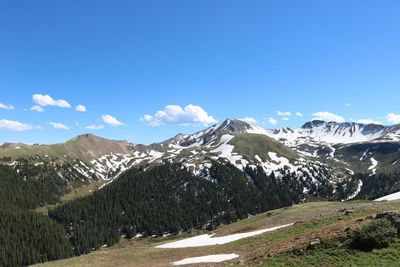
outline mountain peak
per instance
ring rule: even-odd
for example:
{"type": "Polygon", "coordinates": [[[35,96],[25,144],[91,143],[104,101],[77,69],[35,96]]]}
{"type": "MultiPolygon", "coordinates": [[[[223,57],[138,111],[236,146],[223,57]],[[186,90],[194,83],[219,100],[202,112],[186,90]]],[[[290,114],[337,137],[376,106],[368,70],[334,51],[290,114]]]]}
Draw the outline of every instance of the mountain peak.
{"type": "Polygon", "coordinates": [[[229,134],[229,133],[233,134],[246,132],[246,131],[252,127],[250,124],[244,121],[236,119],[225,119],[227,120],[223,121],[215,131],[218,131],[229,134]]]}
{"type": "Polygon", "coordinates": [[[90,133],[87,133],[79,135],[72,139],[66,142],[101,142],[106,140],[106,139],[90,133]]]}
{"type": "Polygon", "coordinates": [[[318,127],[324,124],[326,124],[326,122],[321,120],[312,120],[314,121],[307,122],[300,128],[305,129],[311,129],[315,127],[318,127]]]}
{"type": "Polygon", "coordinates": [[[206,144],[217,139],[223,135],[227,134],[234,135],[242,133],[260,133],[265,130],[255,126],[251,125],[243,120],[235,119],[225,119],[225,120],[210,127],[206,129],[190,135],[178,135],[173,138],[167,140],[162,143],[165,144],[178,145],[184,147],[188,147],[206,144]]]}

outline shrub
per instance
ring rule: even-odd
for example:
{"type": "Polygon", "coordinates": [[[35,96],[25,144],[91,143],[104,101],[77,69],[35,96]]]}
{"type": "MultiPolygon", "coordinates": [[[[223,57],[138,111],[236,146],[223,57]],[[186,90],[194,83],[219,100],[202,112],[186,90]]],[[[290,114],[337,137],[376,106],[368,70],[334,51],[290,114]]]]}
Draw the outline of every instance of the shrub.
{"type": "Polygon", "coordinates": [[[357,233],[353,242],[353,247],[364,250],[370,250],[378,248],[384,248],[389,246],[393,242],[397,235],[397,231],[395,227],[391,223],[388,219],[377,219],[363,226],[358,233],[357,233]]]}

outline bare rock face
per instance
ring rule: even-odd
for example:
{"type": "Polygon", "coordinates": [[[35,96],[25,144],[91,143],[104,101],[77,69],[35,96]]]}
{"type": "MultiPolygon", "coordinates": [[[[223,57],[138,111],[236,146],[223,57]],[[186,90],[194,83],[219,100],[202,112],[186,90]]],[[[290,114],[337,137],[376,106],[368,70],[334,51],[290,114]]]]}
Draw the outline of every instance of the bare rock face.
{"type": "Polygon", "coordinates": [[[392,224],[397,230],[398,232],[399,237],[400,235],[400,212],[396,211],[386,211],[377,214],[376,219],[385,219],[389,220],[392,224]]]}

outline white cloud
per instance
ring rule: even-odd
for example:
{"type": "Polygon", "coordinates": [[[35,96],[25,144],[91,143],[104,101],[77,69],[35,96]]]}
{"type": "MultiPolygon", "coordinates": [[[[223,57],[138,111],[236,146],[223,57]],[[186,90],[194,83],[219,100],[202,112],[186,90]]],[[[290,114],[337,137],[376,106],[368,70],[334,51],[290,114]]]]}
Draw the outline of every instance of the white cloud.
{"type": "Polygon", "coordinates": [[[250,124],[256,124],[257,122],[258,121],[254,118],[252,117],[244,117],[246,118],[238,119],[245,122],[246,122],[250,124]]]}
{"type": "Polygon", "coordinates": [[[345,120],[344,118],[338,115],[328,112],[324,111],[326,112],[317,112],[312,114],[313,118],[313,120],[320,120],[330,122],[330,121],[339,122],[344,122],[345,120]]]}
{"type": "Polygon", "coordinates": [[[44,112],[44,110],[41,106],[37,105],[35,105],[30,108],[31,111],[44,112]]]}
{"type": "Polygon", "coordinates": [[[388,121],[393,124],[399,124],[400,122],[400,114],[390,113],[386,116],[387,121],[388,121]]]}
{"type": "Polygon", "coordinates": [[[32,96],[33,101],[37,104],[43,107],[46,106],[55,106],[63,108],[70,108],[71,106],[67,101],[60,99],[56,100],[54,99],[50,96],[48,95],[36,94],[32,96]]]}
{"type": "Polygon", "coordinates": [[[298,117],[303,117],[303,114],[300,112],[296,112],[295,116],[296,115],[298,117]]]}
{"type": "Polygon", "coordinates": [[[75,110],[79,112],[86,112],[86,107],[83,105],[79,105],[75,107],[75,110]]]}
{"type": "Polygon", "coordinates": [[[145,115],[144,114],[143,118],[139,119],[142,121],[151,121],[153,117],[152,115],[147,115],[149,114],[145,115]]]}
{"type": "Polygon", "coordinates": [[[104,128],[104,125],[88,125],[90,126],[86,126],[85,129],[92,130],[99,130],[104,128]]]}
{"type": "Polygon", "coordinates": [[[55,122],[51,122],[49,123],[53,128],[57,129],[68,130],[71,129],[67,126],[61,123],[55,122]]]}
{"type": "Polygon", "coordinates": [[[356,121],[357,123],[366,124],[376,124],[381,125],[382,123],[378,121],[370,119],[361,119],[356,121]]]}
{"type": "Polygon", "coordinates": [[[104,122],[114,127],[123,125],[123,123],[121,122],[116,118],[108,114],[104,115],[102,117],[103,122],[104,122]]]}
{"type": "Polygon", "coordinates": [[[287,117],[283,117],[282,120],[287,121],[289,121],[289,118],[287,117]]]}
{"type": "Polygon", "coordinates": [[[9,104],[8,105],[6,104],[0,103],[0,109],[13,110],[14,108],[14,106],[9,104]]]}
{"type": "Polygon", "coordinates": [[[289,117],[293,114],[292,113],[287,111],[285,112],[277,111],[277,115],[283,117],[289,117]]]}
{"type": "Polygon", "coordinates": [[[278,123],[278,121],[271,117],[267,119],[267,122],[273,125],[279,124],[278,123]]]}
{"type": "Polygon", "coordinates": [[[0,120],[0,130],[6,130],[17,131],[21,131],[30,130],[36,128],[40,128],[35,126],[23,123],[18,121],[14,121],[5,119],[1,119],[3,120],[0,120]]]}
{"type": "Polygon", "coordinates": [[[156,112],[154,116],[152,115],[146,115],[141,119],[148,122],[153,126],[157,126],[165,124],[177,124],[181,125],[200,124],[206,125],[209,124],[216,123],[217,121],[205,111],[202,107],[195,105],[190,104],[183,108],[178,105],[168,105],[162,110],[156,112]]]}
{"type": "Polygon", "coordinates": [[[347,107],[350,107],[352,105],[349,103],[345,103],[346,108],[347,107]]]}

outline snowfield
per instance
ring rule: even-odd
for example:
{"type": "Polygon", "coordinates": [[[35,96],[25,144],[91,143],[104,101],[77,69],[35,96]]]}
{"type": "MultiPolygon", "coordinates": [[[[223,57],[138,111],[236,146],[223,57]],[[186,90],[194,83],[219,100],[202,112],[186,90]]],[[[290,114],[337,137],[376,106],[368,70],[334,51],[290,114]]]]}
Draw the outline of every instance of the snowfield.
{"type": "Polygon", "coordinates": [[[180,261],[173,262],[172,265],[178,266],[183,265],[193,264],[204,263],[218,263],[235,259],[239,257],[239,255],[235,254],[218,254],[216,255],[211,255],[198,257],[188,258],[185,259],[180,261]]]}
{"type": "Polygon", "coordinates": [[[220,145],[215,149],[210,152],[217,154],[219,159],[220,158],[224,158],[228,160],[233,165],[240,169],[243,169],[243,166],[247,165],[249,163],[245,160],[244,160],[242,156],[235,153],[233,153],[234,147],[233,145],[228,144],[235,136],[228,134],[226,134],[221,137],[220,145]],[[240,163],[242,164],[237,164],[238,161],[242,162],[240,163]]]}
{"type": "Polygon", "coordinates": [[[213,237],[215,234],[210,235],[206,234],[193,237],[157,246],[155,247],[158,248],[166,249],[187,248],[200,247],[217,245],[221,245],[233,242],[242,239],[259,235],[265,233],[274,231],[294,225],[290,224],[269,228],[245,233],[240,233],[226,236],[222,237],[213,237]]]}
{"type": "Polygon", "coordinates": [[[381,137],[391,128],[382,126],[374,130],[367,129],[368,125],[364,125],[355,123],[344,123],[326,122],[319,125],[315,125],[311,128],[292,129],[288,128],[277,129],[269,130],[268,135],[279,141],[283,140],[286,145],[293,147],[303,144],[317,143],[334,144],[347,144],[371,141],[381,137]]]}
{"type": "Polygon", "coordinates": [[[398,193],[395,193],[379,198],[373,201],[379,202],[382,201],[390,201],[399,200],[400,198],[400,192],[396,192],[398,193]]]}

